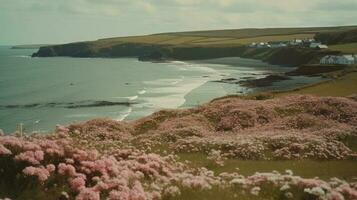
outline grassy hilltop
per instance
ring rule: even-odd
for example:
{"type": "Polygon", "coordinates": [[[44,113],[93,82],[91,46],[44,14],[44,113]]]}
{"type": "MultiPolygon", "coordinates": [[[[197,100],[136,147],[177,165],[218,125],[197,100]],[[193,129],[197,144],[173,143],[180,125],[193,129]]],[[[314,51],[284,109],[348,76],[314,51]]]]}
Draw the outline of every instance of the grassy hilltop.
{"type": "MultiPolygon", "coordinates": [[[[265,60],[274,64],[288,64],[297,65],[302,63],[298,62],[288,63],[284,62],[280,63],[270,59],[271,56],[275,55],[275,51],[279,54],[280,50],[263,51],[253,52],[247,50],[246,45],[253,42],[284,41],[296,39],[313,38],[317,35],[333,33],[343,33],[356,30],[357,26],[348,26],[344,27],[299,28],[282,28],[250,29],[218,30],[204,31],[186,32],[166,33],[140,36],[120,37],[101,39],[94,41],[81,42],[43,47],[36,53],[32,56],[46,57],[55,56],[88,57],[138,57],[149,56],[153,59],[164,57],[163,58],[184,60],[199,59],[233,56],[250,57],[265,60]]],[[[293,49],[289,54],[295,56],[296,60],[300,60],[304,58],[306,54],[313,55],[313,57],[320,56],[320,52],[303,52],[293,49]]],[[[340,45],[333,48],[339,51],[346,49],[350,52],[355,50],[354,45],[345,47],[340,45]]],[[[304,63],[312,61],[311,59],[303,61],[304,63]]],[[[295,60],[291,58],[288,60],[295,60]]]]}
{"type": "Polygon", "coordinates": [[[95,48],[100,48],[113,46],[118,44],[129,43],[154,44],[159,45],[186,46],[240,46],[248,44],[252,42],[263,42],[272,41],[291,40],[297,38],[313,38],[316,33],[321,33],[335,31],[344,31],[356,29],[357,26],[351,26],[349,27],[334,27],[312,28],[278,28],[256,29],[243,29],[221,30],[200,31],[167,33],[149,35],[141,36],[121,37],[102,39],[95,41],[89,43],[95,48]]]}

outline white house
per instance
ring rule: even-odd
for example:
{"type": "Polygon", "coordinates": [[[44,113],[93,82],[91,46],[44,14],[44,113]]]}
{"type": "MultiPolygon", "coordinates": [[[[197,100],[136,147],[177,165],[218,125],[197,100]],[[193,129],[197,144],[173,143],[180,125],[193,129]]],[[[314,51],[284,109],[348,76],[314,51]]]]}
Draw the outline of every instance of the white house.
{"type": "Polygon", "coordinates": [[[278,48],[287,47],[287,44],[286,44],[282,42],[271,42],[269,43],[272,49],[273,48],[278,48]]]}
{"type": "Polygon", "coordinates": [[[326,45],[321,44],[319,45],[315,48],[322,49],[328,49],[328,46],[326,45]]]}
{"type": "Polygon", "coordinates": [[[337,56],[327,55],[328,56],[324,56],[322,59],[321,57],[320,64],[332,64],[337,63],[337,56]]]}
{"type": "Polygon", "coordinates": [[[307,38],[309,39],[305,39],[304,42],[310,43],[315,42],[315,39],[311,38],[307,38]]]}
{"type": "Polygon", "coordinates": [[[258,44],[254,42],[250,44],[249,47],[251,48],[255,48],[257,45],[258,44]]]}
{"type": "Polygon", "coordinates": [[[271,45],[270,44],[266,42],[263,42],[257,43],[254,42],[249,45],[248,46],[248,47],[253,48],[271,48],[271,45]]]}
{"type": "Polygon", "coordinates": [[[353,55],[344,55],[339,58],[339,62],[347,65],[351,65],[355,64],[355,59],[353,55]]]}
{"type": "Polygon", "coordinates": [[[261,42],[257,44],[257,48],[270,48],[271,47],[268,43],[262,42],[261,42]]]}
{"type": "Polygon", "coordinates": [[[295,46],[297,46],[303,44],[303,40],[299,39],[295,39],[292,41],[290,41],[290,45],[295,46]]]}
{"type": "Polygon", "coordinates": [[[322,45],[322,43],[318,42],[314,42],[310,43],[310,46],[308,47],[313,48],[318,48],[319,45],[322,45]]]}
{"type": "Polygon", "coordinates": [[[342,55],[338,56],[332,55],[326,55],[328,56],[324,56],[320,61],[320,64],[328,64],[345,65],[350,65],[357,64],[357,59],[355,55],[342,55]]]}

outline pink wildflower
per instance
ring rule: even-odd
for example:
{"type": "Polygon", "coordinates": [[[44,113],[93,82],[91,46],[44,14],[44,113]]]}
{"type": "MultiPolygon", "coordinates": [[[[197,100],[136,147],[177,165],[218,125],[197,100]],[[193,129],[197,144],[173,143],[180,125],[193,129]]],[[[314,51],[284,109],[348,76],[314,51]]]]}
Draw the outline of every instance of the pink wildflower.
{"type": "Polygon", "coordinates": [[[170,196],[177,196],[181,194],[180,189],[176,186],[171,186],[165,189],[165,193],[170,196]]]}
{"type": "Polygon", "coordinates": [[[340,192],[344,194],[347,196],[351,199],[357,199],[357,189],[349,187],[348,185],[346,185],[342,186],[341,188],[338,188],[342,191],[340,192]]]}
{"type": "Polygon", "coordinates": [[[50,175],[50,174],[47,169],[42,166],[40,167],[36,167],[28,166],[30,167],[26,167],[23,171],[24,174],[30,176],[37,176],[40,181],[43,182],[47,180],[50,175]]]}
{"type": "Polygon", "coordinates": [[[76,191],[80,191],[82,187],[85,187],[85,180],[81,177],[76,177],[78,178],[71,179],[70,182],[71,188],[76,191]]]}
{"type": "Polygon", "coordinates": [[[11,151],[2,145],[0,143],[0,156],[3,155],[10,155],[13,153],[11,151]]]}
{"type": "Polygon", "coordinates": [[[55,169],[55,165],[51,164],[50,164],[46,166],[46,169],[50,172],[54,172],[56,168],[55,169]]]}
{"type": "Polygon", "coordinates": [[[61,175],[65,175],[67,173],[70,177],[74,177],[76,175],[76,171],[75,167],[69,164],[60,163],[58,166],[58,173],[61,175]]]}
{"type": "Polygon", "coordinates": [[[27,151],[17,155],[14,159],[17,161],[24,161],[30,163],[28,164],[36,165],[40,164],[40,160],[41,162],[44,158],[44,152],[42,151],[27,151]]]}
{"type": "Polygon", "coordinates": [[[60,133],[65,134],[69,132],[69,129],[66,127],[62,125],[56,125],[56,131],[55,129],[56,133],[60,133]]]}
{"type": "Polygon", "coordinates": [[[75,200],[100,200],[100,196],[98,192],[93,191],[92,189],[83,187],[79,192],[80,193],[76,196],[75,200]]]}
{"type": "Polygon", "coordinates": [[[145,193],[144,189],[143,189],[142,185],[139,181],[135,181],[134,185],[130,192],[130,198],[128,199],[133,200],[145,200],[147,199],[145,193]]]}

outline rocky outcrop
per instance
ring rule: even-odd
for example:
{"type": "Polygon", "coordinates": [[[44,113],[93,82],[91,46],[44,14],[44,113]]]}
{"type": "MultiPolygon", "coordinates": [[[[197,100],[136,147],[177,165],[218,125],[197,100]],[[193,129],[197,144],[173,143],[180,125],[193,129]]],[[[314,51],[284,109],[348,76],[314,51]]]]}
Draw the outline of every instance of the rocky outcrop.
{"type": "Polygon", "coordinates": [[[48,46],[42,47],[37,52],[32,55],[34,57],[50,57],[61,56],[80,57],[92,57],[94,56],[94,52],[92,51],[90,47],[91,47],[90,43],[85,42],[81,42],[79,43],[73,43],[61,45],[48,46]]]}
{"type": "Polygon", "coordinates": [[[244,80],[237,82],[243,86],[253,88],[260,87],[264,87],[271,86],[273,83],[285,80],[287,80],[291,79],[291,78],[285,75],[279,74],[271,74],[273,75],[269,75],[263,78],[247,80],[244,80]]]}
{"type": "Polygon", "coordinates": [[[178,60],[184,60],[207,59],[226,57],[240,57],[258,59],[271,64],[282,65],[296,66],[304,64],[314,63],[318,62],[320,58],[329,53],[339,53],[337,52],[325,51],[303,48],[290,48],[268,49],[254,49],[243,46],[217,47],[206,47],[184,46],[172,46],[144,44],[128,43],[124,43],[100,48],[94,47],[92,43],[88,42],[81,43],[74,43],[61,45],[41,47],[38,52],[33,54],[34,57],[49,57],[58,56],[81,57],[110,57],[114,58],[123,57],[136,57],[142,61],[161,61],[173,59],[178,60]]]}

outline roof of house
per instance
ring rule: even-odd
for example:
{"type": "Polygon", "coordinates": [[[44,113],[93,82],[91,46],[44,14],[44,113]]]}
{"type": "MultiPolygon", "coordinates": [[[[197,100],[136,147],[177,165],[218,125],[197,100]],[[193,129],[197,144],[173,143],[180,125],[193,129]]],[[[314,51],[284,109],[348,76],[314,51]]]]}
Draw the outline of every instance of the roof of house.
{"type": "Polygon", "coordinates": [[[337,61],[339,59],[345,59],[351,61],[355,61],[353,60],[357,59],[357,55],[339,55],[341,56],[333,55],[327,55],[323,57],[322,56],[321,61],[324,60],[333,59],[331,60],[337,61]]]}
{"type": "Polygon", "coordinates": [[[341,56],[348,60],[354,60],[354,59],[353,55],[345,55],[341,56]]]}
{"type": "Polygon", "coordinates": [[[316,46],[319,48],[328,48],[328,46],[326,45],[321,44],[316,46]]]}

